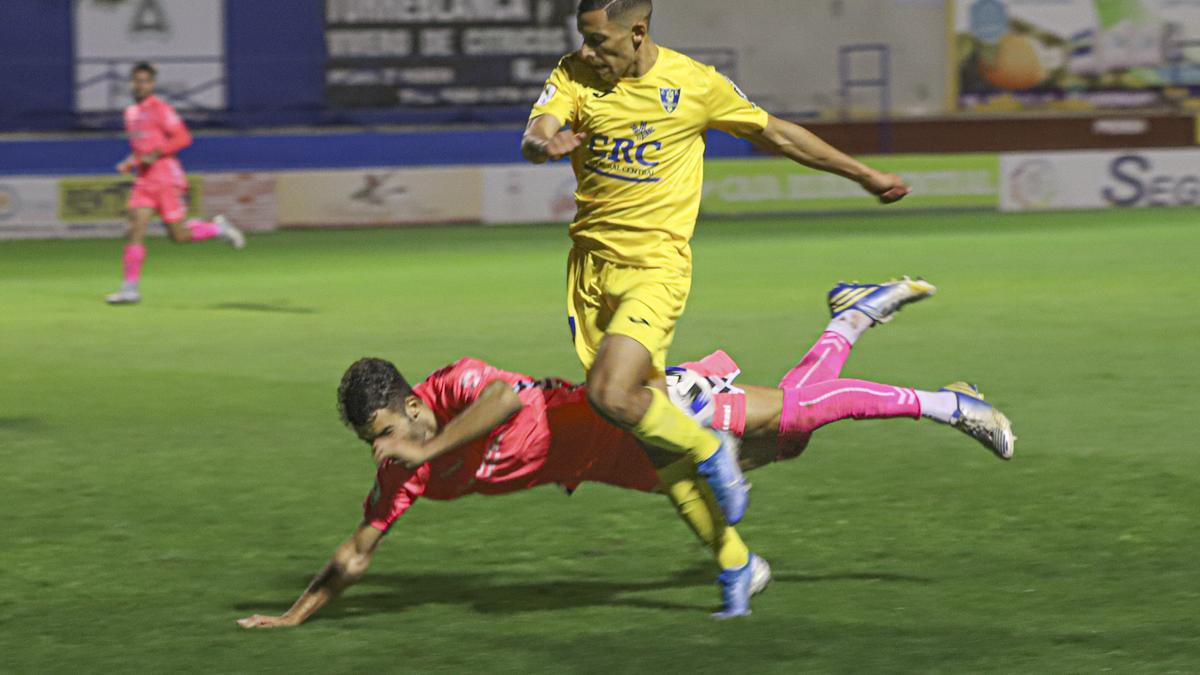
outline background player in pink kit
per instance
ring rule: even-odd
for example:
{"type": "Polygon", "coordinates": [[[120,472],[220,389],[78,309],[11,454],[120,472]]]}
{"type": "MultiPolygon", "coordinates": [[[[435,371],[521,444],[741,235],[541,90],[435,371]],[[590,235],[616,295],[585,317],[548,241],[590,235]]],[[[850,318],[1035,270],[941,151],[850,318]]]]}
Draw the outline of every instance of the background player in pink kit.
{"type": "MultiPolygon", "coordinates": [[[[298,625],[364,574],[381,539],[418,498],[450,500],[469,494],[503,494],[555,483],[572,490],[588,480],[646,492],[663,490],[654,465],[675,459],[666,453],[655,461],[632,435],[607,423],[588,405],[586,388],[555,379],[537,380],[467,358],[436,372],[412,388],[389,361],[363,358],[348,369],[339,388],[339,408],[344,422],[372,447],[378,468],[374,487],[364,503],[364,517],[356,532],[340,546],[333,558],[289,611],[279,617],[256,615],[238,621],[244,628],[298,625]]],[[[741,369],[724,351],[671,370],[668,379],[673,403],[712,429],[742,437],[741,464],[746,471],[800,455],[817,428],[838,420],[906,417],[931,419],[961,429],[1003,459],[1011,459],[1015,438],[1007,418],[986,402],[976,388],[960,383],[932,392],[839,377],[855,342],[867,328],[889,320],[902,303],[916,301],[930,294],[900,296],[890,290],[908,280],[880,285],[839,285],[829,294],[833,319],[820,338],[777,387],[737,387],[734,382],[741,369]]],[[[696,532],[715,555],[728,526],[718,522],[709,536],[696,532]]],[[[770,568],[760,559],[751,593],[761,591],[770,578],[770,568]]]]}
{"type": "Polygon", "coordinates": [[[135,173],[135,180],[128,204],[129,222],[123,257],[124,282],[119,292],[108,295],[106,299],[110,304],[131,304],[140,301],[139,283],[146,252],[144,243],[146,231],[153,215],[157,213],[167,227],[171,240],[178,243],[195,242],[218,237],[239,249],[245,246],[245,236],[223,216],[218,215],[211,221],[195,219],[187,220],[183,196],[187,187],[186,176],[176,154],[191,144],[192,138],[184,122],[170,105],[155,95],[156,71],[149,63],[139,63],[131,70],[131,87],[135,103],[125,109],[124,122],[131,148],[131,154],[116,166],[119,173],[135,173]]]}

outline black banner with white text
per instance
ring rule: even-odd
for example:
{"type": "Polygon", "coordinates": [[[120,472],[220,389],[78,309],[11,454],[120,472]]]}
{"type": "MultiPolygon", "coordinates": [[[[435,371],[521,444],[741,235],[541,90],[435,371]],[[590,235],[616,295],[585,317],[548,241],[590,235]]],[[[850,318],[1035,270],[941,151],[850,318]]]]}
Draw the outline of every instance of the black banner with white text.
{"type": "Polygon", "coordinates": [[[363,108],[513,105],[530,104],[537,99],[546,77],[562,55],[575,48],[574,0],[326,0],[325,31],[327,53],[326,92],[328,102],[335,107],[363,108]]]}

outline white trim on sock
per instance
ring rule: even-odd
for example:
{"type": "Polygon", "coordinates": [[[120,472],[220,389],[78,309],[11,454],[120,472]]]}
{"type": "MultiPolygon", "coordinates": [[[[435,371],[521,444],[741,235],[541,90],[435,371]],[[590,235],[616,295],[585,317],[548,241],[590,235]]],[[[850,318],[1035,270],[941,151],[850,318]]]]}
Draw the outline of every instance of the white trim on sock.
{"type": "Polygon", "coordinates": [[[830,321],[825,330],[844,337],[851,345],[855,344],[858,338],[874,324],[873,320],[865,314],[858,310],[848,310],[838,317],[830,321]]]}
{"type": "Polygon", "coordinates": [[[930,392],[917,390],[916,394],[920,404],[922,416],[943,423],[949,424],[958,410],[958,399],[956,394],[952,392],[930,392]]]}

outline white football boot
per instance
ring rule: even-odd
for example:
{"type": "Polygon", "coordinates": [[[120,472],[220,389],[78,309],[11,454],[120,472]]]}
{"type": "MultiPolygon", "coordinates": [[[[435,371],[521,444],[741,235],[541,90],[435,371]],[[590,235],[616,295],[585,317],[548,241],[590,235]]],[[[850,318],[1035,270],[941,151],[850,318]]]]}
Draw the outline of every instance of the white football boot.
{"type": "Polygon", "coordinates": [[[1007,417],[993,406],[985,401],[985,397],[976,386],[965,382],[956,382],[941,389],[942,392],[954,393],[958,401],[958,409],[951,418],[950,425],[972,437],[990,450],[1000,459],[1010,460],[1013,455],[1017,438],[1014,434],[1011,423],[1007,417]]]}
{"type": "Polygon", "coordinates": [[[223,215],[218,215],[212,220],[219,228],[218,236],[231,245],[234,249],[239,250],[243,249],[246,245],[246,241],[244,233],[229,221],[227,217],[223,215]]]}
{"type": "Polygon", "coordinates": [[[893,280],[880,284],[839,283],[828,293],[828,303],[832,318],[836,318],[849,310],[859,310],[877,324],[889,322],[903,306],[931,297],[938,289],[932,284],[919,277],[915,279],[906,276],[898,280],[893,280]]]}
{"type": "Polygon", "coordinates": [[[108,304],[113,305],[121,305],[136,304],[141,301],[140,294],[137,285],[125,284],[118,292],[107,295],[105,299],[108,304]]]}

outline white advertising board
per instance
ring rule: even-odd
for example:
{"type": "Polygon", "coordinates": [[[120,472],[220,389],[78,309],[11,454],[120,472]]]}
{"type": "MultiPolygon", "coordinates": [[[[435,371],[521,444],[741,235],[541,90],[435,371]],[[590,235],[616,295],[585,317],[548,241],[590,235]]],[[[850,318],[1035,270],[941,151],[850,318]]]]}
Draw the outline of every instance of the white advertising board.
{"type": "Polygon", "coordinates": [[[548,166],[510,165],[487,166],[483,170],[483,223],[488,224],[567,223],[574,217],[576,206],[574,195],[576,180],[569,164],[563,162],[548,166]]]}
{"type": "Polygon", "coordinates": [[[1200,206],[1200,150],[1144,150],[1009,154],[1001,157],[1002,186],[1001,193],[1001,210],[1013,211],[1190,206],[1200,206]]]}
{"type": "Polygon", "coordinates": [[[226,103],[224,0],[128,0],[121,2],[106,0],[73,0],[75,67],[75,108],[77,112],[110,112],[122,109],[131,102],[128,83],[130,69],[136,62],[147,61],[158,67],[158,93],[179,109],[225,109],[226,103]]]}
{"type": "Polygon", "coordinates": [[[207,173],[202,175],[204,207],[208,215],[224,214],[241,229],[253,231],[267,231],[276,229],[278,221],[277,175],[272,173],[207,173]]]}
{"type": "Polygon", "coordinates": [[[286,172],[278,175],[279,225],[285,227],[371,226],[479,222],[482,218],[482,170],[478,167],[432,167],[420,169],[367,169],[363,170],[286,172]]]}

